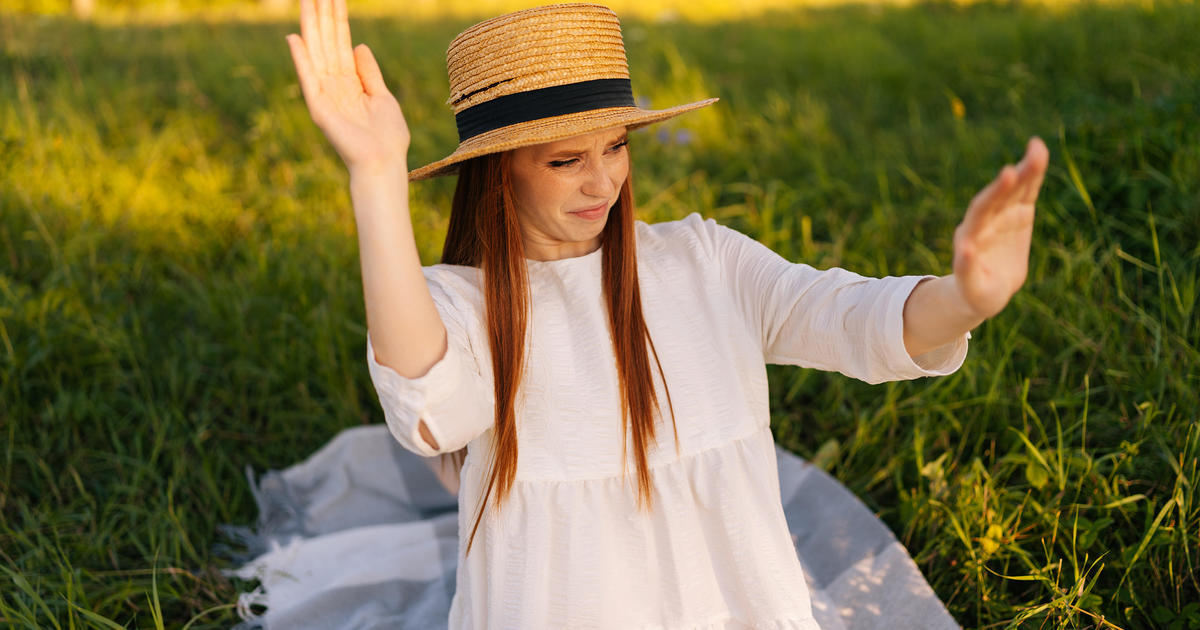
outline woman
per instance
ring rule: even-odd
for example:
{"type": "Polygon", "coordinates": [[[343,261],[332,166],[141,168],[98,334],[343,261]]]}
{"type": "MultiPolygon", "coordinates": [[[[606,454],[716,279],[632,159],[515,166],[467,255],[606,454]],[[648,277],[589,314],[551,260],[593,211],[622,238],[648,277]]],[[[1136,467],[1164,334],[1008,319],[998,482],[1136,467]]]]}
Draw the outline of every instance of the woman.
{"type": "Polygon", "coordinates": [[[309,112],[347,165],[358,232],[368,327],[368,363],[392,434],[406,449],[426,457],[465,451],[459,493],[459,556],[449,627],[817,628],[806,582],[784,519],[768,415],[765,363],[787,363],[838,371],[871,382],[947,374],[962,365],[970,330],[1001,310],[1025,279],[1035,203],[1049,157],[1043,142],[1033,138],[1020,164],[1006,167],[972,201],[956,233],[953,275],[868,279],[846,271],[791,264],[740,233],[697,217],[650,226],[633,220],[628,130],[711,104],[716,98],[655,112],[635,107],[617,17],[596,5],[557,5],[510,14],[476,25],[456,38],[446,53],[460,145],[450,157],[410,172],[407,164],[409,129],[367,46],[351,47],[344,0],[302,0],[301,34],[287,37],[309,112]],[[408,212],[408,181],[452,173],[459,174],[442,264],[422,269],[408,212]]]}

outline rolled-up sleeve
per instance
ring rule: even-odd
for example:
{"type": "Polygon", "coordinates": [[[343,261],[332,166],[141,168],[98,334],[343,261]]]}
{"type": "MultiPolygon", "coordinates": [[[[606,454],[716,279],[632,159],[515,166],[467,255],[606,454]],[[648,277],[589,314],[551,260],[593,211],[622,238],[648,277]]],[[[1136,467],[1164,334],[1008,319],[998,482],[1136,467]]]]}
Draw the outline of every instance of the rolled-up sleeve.
{"type": "Polygon", "coordinates": [[[447,346],[445,354],[423,375],[410,379],[377,361],[369,332],[367,336],[367,357],[369,370],[390,432],[404,448],[426,457],[458,450],[492,426],[494,410],[490,385],[482,373],[459,314],[454,312],[444,292],[431,283],[431,290],[447,331],[447,346]],[[419,426],[422,419],[438,446],[436,450],[420,435],[419,426]]]}
{"type": "Polygon", "coordinates": [[[871,383],[950,374],[957,370],[965,359],[970,332],[915,359],[908,354],[903,341],[903,308],[908,297],[920,280],[934,276],[865,277],[838,267],[820,271],[808,265],[789,262],[762,244],[733,230],[710,221],[708,226],[715,252],[722,264],[724,279],[738,305],[750,333],[761,341],[765,362],[794,365],[837,372],[871,383]]]}

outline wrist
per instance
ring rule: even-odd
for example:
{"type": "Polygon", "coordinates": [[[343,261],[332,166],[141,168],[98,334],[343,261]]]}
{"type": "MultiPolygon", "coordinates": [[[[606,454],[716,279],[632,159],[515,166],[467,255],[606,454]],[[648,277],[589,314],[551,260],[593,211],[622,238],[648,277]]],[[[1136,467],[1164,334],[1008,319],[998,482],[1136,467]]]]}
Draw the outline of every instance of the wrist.
{"type": "Polygon", "coordinates": [[[969,328],[974,328],[987,319],[989,315],[978,311],[967,298],[961,283],[954,273],[938,279],[944,281],[943,290],[943,307],[947,309],[948,314],[952,315],[957,321],[962,322],[969,328]]]}
{"type": "Polygon", "coordinates": [[[985,319],[974,310],[965,299],[954,274],[919,281],[913,288],[903,308],[903,342],[910,356],[915,357],[937,348],[974,329],[985,319]]]}
{"type": "Polygon", "coordinates": [[[387,167],[381,166],[371,167],[357,167],[351,170],[349,188],[355,216],[360,227],[366,224],[376,224],[379,220],[394,216],[398,211],[407,214],[409,190],[406,166],[402,164],[394,165],[387,167]]]}
{"type": "Polygon", "coordinates": [[[372,182],[379,181],[399,181],[407,183],[408,171],[406,160],[393,160],[358,164],[347,166],[351,181],[368,181],[372,182]]]}
{"type": "Polygon", "coordinates": [[[406,201],[408,196],[408,172],[405,164],[360,166],[350,169],[350,194],[355,203],[356,210],[360,210],[359,206],[369,207],[377,205],[376,200],[393,200],[402,199],[406,201]]]}

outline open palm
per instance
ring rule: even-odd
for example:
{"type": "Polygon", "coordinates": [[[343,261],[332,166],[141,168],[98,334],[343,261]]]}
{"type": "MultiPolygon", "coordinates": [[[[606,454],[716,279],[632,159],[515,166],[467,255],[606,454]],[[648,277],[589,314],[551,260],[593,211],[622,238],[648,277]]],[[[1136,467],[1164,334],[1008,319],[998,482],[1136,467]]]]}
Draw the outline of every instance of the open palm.
{"type": "Polygon", "coordinates": [[[345,0],[301,0],[301,35],[290,34],[287,38],[304,97],[313,120],[330,141],[350,170],[405,164],[410,138],[409,131],[399,104],[386,87],[375,57],[364,43],[352,49],[345,0]]]}
{"type": "Polygon", "coordinates": [[[1035,203],[1048,165],[1048,150],[1042,141],[1035,137],[1029,141],[1024,158],[1015,166],[1005,166],[994,180],[973,198],[963,220],[955,231],[953,271],[959,291],[966,305],[980,318],[988,318],[999,312],[1026,280],[1032,235],[1035,203]]]}

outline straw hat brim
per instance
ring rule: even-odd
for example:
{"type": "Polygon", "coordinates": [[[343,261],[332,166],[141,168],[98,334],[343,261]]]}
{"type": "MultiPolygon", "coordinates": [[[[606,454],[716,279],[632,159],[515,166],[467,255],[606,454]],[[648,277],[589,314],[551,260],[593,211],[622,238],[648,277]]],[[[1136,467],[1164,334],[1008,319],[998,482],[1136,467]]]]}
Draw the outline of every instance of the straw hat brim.
{"type": "Polygon", "coordinates": [[[458,164],[466,160],[483,155],[538,144],[560,140],[613,127],[624,126],[630,130],[674,117],[716,103],[717,97],[660,110],[647,110],[630,106],[605,108],[544,118],[503,127],[474,136],[461,143],[454,153],[442,159],[409,172],[409,180],[413,181],[451,174],[457,171],[458,164]]]}

